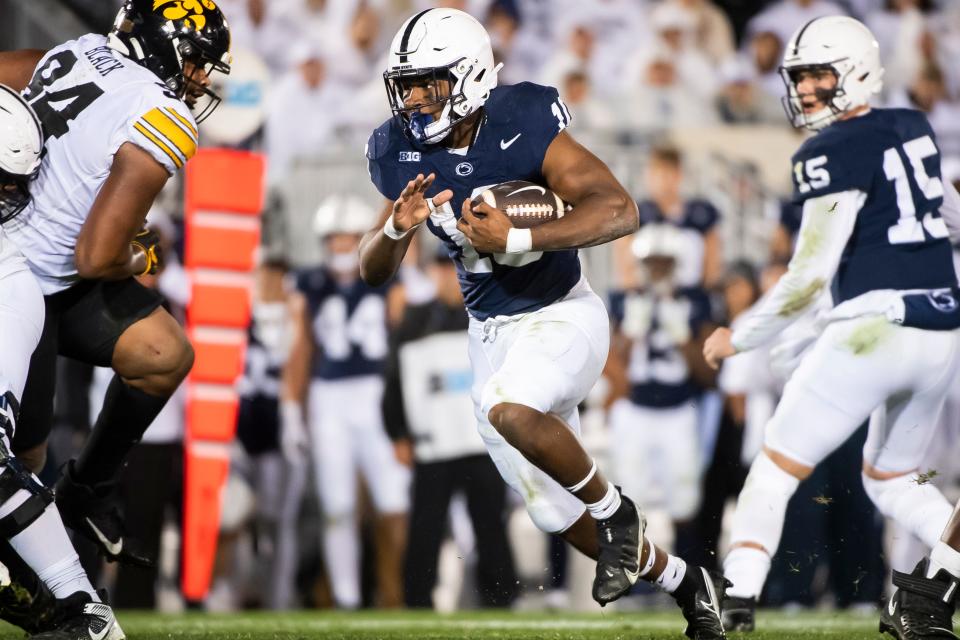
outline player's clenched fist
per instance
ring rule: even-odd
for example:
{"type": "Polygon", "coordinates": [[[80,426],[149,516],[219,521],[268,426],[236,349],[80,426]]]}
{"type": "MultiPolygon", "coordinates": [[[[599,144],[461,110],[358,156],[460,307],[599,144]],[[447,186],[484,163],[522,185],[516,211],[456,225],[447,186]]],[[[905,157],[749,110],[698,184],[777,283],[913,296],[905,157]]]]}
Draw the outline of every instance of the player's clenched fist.
{"type": "Polygon", "coordinates": [[[731,339],[732,333],[730,329],[725,327],[720,327],[715,330],[706,341],[704,345],[703,352],[704,358],[708,365],[714,369],[718,368],[721,361],[736,354],[737,350],[733,345],[731,339]]]}
{"type": "Polygon", "coordinates": [[[152,275],[157,273],[161,262],[162,252],[159,235],[153,230],[145,227],[139,231],[131,243],[135,249],[143,252],[145,256],[145,266],[143,271],[139,275],[152,275]]]}
{"type": "Polygon", "coordinates": [[[392,214],[394,227],[398,232],[403,233],[422,223],[429,216],[433,209],[441,206],[452,198],[453,194],[451,190],[444,190],[432,198],[425,197],[425,192],[433,183],[436,175],[432,173],[425,177],[421,173],[413,180],[409,181],[394,204],[392,214]]]}

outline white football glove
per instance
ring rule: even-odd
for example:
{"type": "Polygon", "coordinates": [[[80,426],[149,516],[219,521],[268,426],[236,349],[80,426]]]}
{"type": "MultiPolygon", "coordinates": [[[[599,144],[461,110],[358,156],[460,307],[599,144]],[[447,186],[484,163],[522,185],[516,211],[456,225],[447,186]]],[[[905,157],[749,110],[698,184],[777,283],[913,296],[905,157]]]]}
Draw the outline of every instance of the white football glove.
{"type": "Polygon", "coordinates": [[[690,307],[685,300],[663,299],[658,306],[658,319],[662,328],[670,337],[674,345],[684,345],[691,339],[690,320],[690,307]]]}
{"type": "Polygon", "coordinates": [[[306,426],[301,405],[294,401],[284,401],[281,406],[280,443],[281,452],[285,460],[292,465],[299,465],[304,462],[309,444],[306,426]]]}

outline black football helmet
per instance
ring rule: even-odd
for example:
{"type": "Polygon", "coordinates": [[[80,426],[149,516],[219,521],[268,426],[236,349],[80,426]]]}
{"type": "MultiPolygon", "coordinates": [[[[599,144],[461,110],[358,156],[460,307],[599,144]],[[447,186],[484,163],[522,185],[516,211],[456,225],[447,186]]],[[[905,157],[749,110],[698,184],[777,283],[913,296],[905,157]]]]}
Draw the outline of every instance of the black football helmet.
{"type": "MultiPolygon", "coordinates": [[[[182,100],[193,81],[185,75],[184,64],[190,63],[210,74],[215,71],[225,74],[230,73],[230,35],[228,23],[214,0],[125,0],[108,37],[111,46],[156,74],[167,87],[182,100]]],[[[207,87],[204,91],[207,102],[194,110],[196,119],[199,123],[210,115],[222,99],[213,91],[207,87]]]]}

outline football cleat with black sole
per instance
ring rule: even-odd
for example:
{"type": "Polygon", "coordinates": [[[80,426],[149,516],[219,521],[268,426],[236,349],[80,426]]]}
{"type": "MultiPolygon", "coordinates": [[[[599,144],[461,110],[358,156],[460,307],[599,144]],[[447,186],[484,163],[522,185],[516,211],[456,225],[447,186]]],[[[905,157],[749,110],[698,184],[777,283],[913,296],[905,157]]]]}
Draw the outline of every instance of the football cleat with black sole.
{"type": "Polygon", "coordinates": [[[693,640],[725,640],[726,636],[721,616],[721,604],[725,597],[726,589],[732,584],[719,574],[715,574],[702,567],[689,564],[680,585],[673,594],[688,624],[684,634],[693,640]]]}
{"type": "Polygon", "coordinates": [[[117,622],[110,606],[104,602],[94,602],[90,594],[81,591],[58,601],[58,621],[53,629],[31,636],[34,640],[124,640],[126,636],[117,622]]]}
{"type": "Polygon", "coordinates": [[[751,597],[749,598],[728,596],[723,599],[721,607],[723,627],[726,631],[733,632],[752,632],[755,628],[755,618],[757,603],[756,598],[751,597]]]}
{"type": "Polygon", "coordinates": [[[959,637],[954,633],[952,620],[960,579],[941,569],[931,578],[925,578],[929,560],[924,557],[911,574],[893,571],[893,584],[896,588],[886,604],[881,608],[879,629],[881,633],[887,633],[899,640],[955,640],[959,637]]]}
{"type": "Polygon", "coordinates": [[[595,578],[592,589],[592,598],[602,606],[614,601],[627,593],[639,577],[641,545],[646,524],[645,519],[636,506],[628,497],[621,495],[621,504],[617,511],[609,518],[597,521],[599,551],[595,578]]]}
{"type": "Polygon", "coordinates": [[[55,499],[57,507],[66,526],[81,534],[95,544],[108,560],[146,567],[154,566],[154,562],[134,549],[135,542],[126,533],[120,506],[117,482],[106,482],[94,486],[81,483],[75,479],[72,459],[64,466],[62,474],[56,486],[55,499]]]}

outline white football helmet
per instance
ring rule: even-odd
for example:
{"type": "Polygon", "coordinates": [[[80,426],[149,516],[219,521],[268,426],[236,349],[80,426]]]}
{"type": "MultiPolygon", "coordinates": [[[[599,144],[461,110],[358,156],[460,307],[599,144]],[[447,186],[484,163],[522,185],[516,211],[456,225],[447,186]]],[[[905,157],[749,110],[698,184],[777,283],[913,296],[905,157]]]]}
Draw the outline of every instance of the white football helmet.
{"type": "Polygon", "coordinates": [[[30,201],[29,184],[39,173],[44,142],[42,126],[34,111],[16,91],[0,83],[0,223],[7,221],[25,208],[30,201]]]}
{"type": "Polygon", "coordinates": [[[424,10],[405,21],[391,43],[384,79],[392,111],[411,138],[420,144],[433,144],[441,141],[459,121],[481,108],[497,84],[497,74],[502,64],[495,65],[489,36],[481,23],[465,12],[446,8],[424,10]],[[446,79],[450,84],[449,96],[439,97],[432,105],[443,104],[439,118],[420,111],[425,105],[408,108],[404,103],[404,95],[412,85],[441,81],[446,79]]]}
{"type": "Polygon", "coordinates": [[[331,235],[338,234],[348,234],[361,235],[367,232],[375,223],[376,213],[373,207],[359,197],[353,195],[333,194],[324,199],[318,208],[314,218],[313,231],[321,240],[331,235]]]}
{"type": "Polygon", "coordinates": [[[812,20],[798,30],[786,46],[783,63],[780,70],[788,91],[783,101],[788,118],[794,126],[817,131],[836,121],[842,114],[854,108],[869,104],[871,97],[881,91],[884,70],[881,65],[878,44],[873,34],[863,23],[846,16],[827,16],[812,20]],[[835,89],[820,96],[827,106],[815,113],[805,115],[794,79],[797,71],[828,68],[835,74],[837,81],[835,89]]]}
{"type": "Polygon", "coordinates": [[[686,247],[683,234],[675,225],[664,223],[650,223],[644,225],[635,233],[631,247],[634,256],[639,260],[659,257],[672,259],[678,264],[682,260],[686,247]]]}

